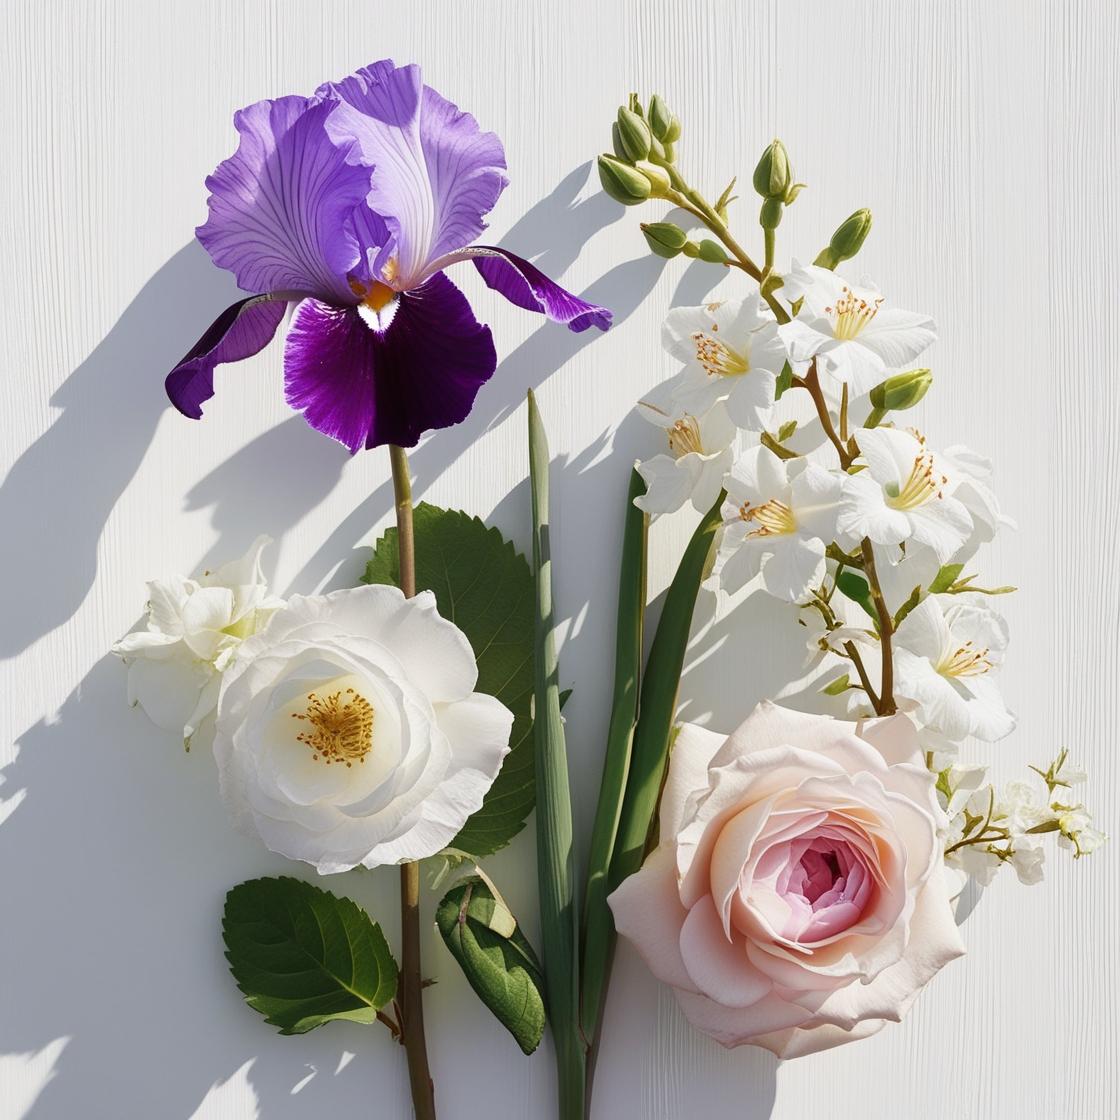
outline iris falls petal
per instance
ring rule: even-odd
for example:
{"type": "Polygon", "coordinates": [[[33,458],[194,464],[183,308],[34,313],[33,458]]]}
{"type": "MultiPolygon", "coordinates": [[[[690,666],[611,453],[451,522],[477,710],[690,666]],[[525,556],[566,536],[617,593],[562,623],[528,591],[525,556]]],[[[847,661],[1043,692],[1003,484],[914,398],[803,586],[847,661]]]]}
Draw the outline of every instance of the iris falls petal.
{"type": "Polygon", "coordinates": [[[213,374],[217,364],[241,360],[259,352],[273,337],[286,310],[286,301],[265,296],[252,296],[231,305],[220,315],[167,377],[165,383],[166,391],[175,408],[189,418],[198,419],[202,414],[202,403],[214,395],[213,374]]]}
{"type": "Polygon", "coordinates": [[[582,300],[557,284],[531,263],[501,248],[475,245],[456,256],[471,258],[487,285],[521,308],[545,314],[549,319],[566,325],[574,332],[581,332],[592,326],[605,330],[611,325],[612,314],[608,309],[582,300]]]}
{"type": "Polygon", "coordinates": [[[386,315],[387,325],[383,330],[370,326],[370,317],[352,307],[340,308],[309,298],[296,311],[285,349],[286,399],[293,408],[301,410],[312,427],[346,445],[352,452],[389,443],[412,447],[424,431],[456,425],[468,415],[478,391],[496,369],[496,355],[489,329],[477,322],[465,297],[444,275],[436,273],[417,289],[401,294],[386,315]]]}

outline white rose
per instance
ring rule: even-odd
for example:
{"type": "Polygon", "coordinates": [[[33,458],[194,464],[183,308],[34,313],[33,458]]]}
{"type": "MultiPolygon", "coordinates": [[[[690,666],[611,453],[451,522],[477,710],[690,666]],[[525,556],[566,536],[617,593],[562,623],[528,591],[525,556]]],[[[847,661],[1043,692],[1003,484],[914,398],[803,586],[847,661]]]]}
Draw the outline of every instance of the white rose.
{"type": "Polygon", "coordinates": [[[407,600],[396,587],[368,586],[312,597],[293,597],[243,649],[222,682],[214,746],[222,793],[237,826],[277,853],[313,864],[322,874],[422,859],[443,849],[481,805],[507,754],[513,714],[494,697],[473,692],[478,670],[470,644],[460,629],[439,616],[430,591],[407,600]]]}
{"type": "Polygon", "coordinates": [[[148,582],[149,599],[146,629],[127,634],[111,648],[128,666],[128,699],[131,706],[139,705],[157,727],[181,733],[187,742],[216,705],[222,672],[232,660],[240,643],[265,624],[272,611],[283,605],[283,599],[270,595],[261,567],[261,553],[270,542],[269,537],[259,536],[244,556],[194,579],[178,576],[148,582]]]}

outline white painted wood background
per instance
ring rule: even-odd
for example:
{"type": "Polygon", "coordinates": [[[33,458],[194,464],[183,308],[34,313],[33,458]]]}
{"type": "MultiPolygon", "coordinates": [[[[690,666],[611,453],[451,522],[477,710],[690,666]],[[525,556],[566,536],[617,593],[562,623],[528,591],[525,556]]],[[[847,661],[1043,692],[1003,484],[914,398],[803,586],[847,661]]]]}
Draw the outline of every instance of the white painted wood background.
{"type": "MultiPolygon", "coordinates": [[[[348,456],[288,413],[281,398],[279,345],[240,367],[225,367],[204,422],[191,424],[167,408],[161,378],[234,291],[191,238],[204,209],[203,177],[234,148],[231,111],[261,97],[306,90],[382,56],[421,63],[430,82],[504,137],[513,182],[492,217],[492,235],[617,312],[610,334],[575,336],[507,306],[460,272],[504,359],[467,424],[436,436],[413,457],[420,496],[482,514],[526,541],[524,389],[536,386],[555,448],[555,554],[561,611],[572,620],[562,657],[576,692],[567,716],[581,834],[589,828],[606,718],[619,513],[629,461],[657,442],[630,407],[668,368],[659,348],[658,324],[670,304],[699,302],[720,275],[709,266],[649,258],[630,213],[599,195],[591,161],[626,91],[660,89],[686,122],[680,153],[696,183],[715,191],[780,134],[808,188],[779,231],[781,252],[811,257],[838,221],[860,204],[873,208],[876,226],[861,263],[899,303],[937,317],[936,390],[919,417],[934,443],[964,441],[996,458],[998,491],[1023,528],[989,550],[986,572],[1023,590],[1005,604],[1015,637],[1004,681],[1021,729],[991,752],[1003,776],[1067,743],[1089,769],[1102,827],[1116,834],[1120,443],[1117,111],[1120,16],[1112,0],[759,2],[353,3],[5,0],[0,52],[3,435],[0,470],[3,821],[0,858],[0,1120],[228,1120],[408,1116],[403,1057],[380,1030],[335,1025],[301,1038],[280,1038],[241,1002],[222,961],[218,919],[225,889],[248,876],[293,869],[229,829],[217,801],[212,760],[183,752],[124,705],[124,671],[105,651],[140,615],[144,579],[232,557],[262,530],[277,539],[269,559],[281,591],[351,582],[391,508],[385,455],[348,456]]],[[[1118,1114],[1118,850],[1076,865],[1056,860],[1040,888],[999,882],[965,923],[969,954],[935,981],[907,1022],[863,1043],[782,1066],[752,1049],[728,1052],[694,1033],[630,953],[620,953],[598,1080],[597,1116],[631,1118],[1109,1120],[1118,1114]]],[[[554,1086],[550,1048],[527,1060],[476,1002],[432,933],[425,959],[440,983],[426,996],[432,1056],[444,1118],[550,1117],[554,1086]]],[[[725,727],[781,684],[758,602],[728,644],[685,681],[692,710],[725,727]]],[[[536,924],[531,831],[492,864],[528,928],[536,924]]],[[[335,879],[395,929],[395,875],[335,879]]],[[[656,529],[655,591],[662,587],[691,524],[684,517],[656,529]]],[[[745,237],[756,236],[749,205],[738,216],[745,237]]]]}

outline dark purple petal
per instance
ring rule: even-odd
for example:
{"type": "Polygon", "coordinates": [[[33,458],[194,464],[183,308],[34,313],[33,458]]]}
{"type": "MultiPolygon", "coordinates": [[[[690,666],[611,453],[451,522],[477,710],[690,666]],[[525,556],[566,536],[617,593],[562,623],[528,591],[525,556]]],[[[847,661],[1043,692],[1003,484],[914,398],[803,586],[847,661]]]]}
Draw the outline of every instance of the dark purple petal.
{"type": "Polygon", "coordinates": [[[445,276],[436,273],[417,289],[402,294],[381,315],[389,323],[384,331],[369,325],[374,315],[365,308],[336,307],[311,298],[300,304],[288,333],[284,361],[287,402],[302,412],[312,427],[346,445],[352,452],[389,443],[412,447],[424,431],[456,425],[468,416],[477,393],[496,368],[496,355],[489,329],[477,322],[465,297],[445,276]]]}
{"type": "Polygon", "coordinates": [[[364,207],[372,170],[347,160],[349,153],[329,138],[323,125],[336,103],[290,96],[254,104],[233,115],[241,139],[236,153],[218,167],[205,183],[210,191],[208,221],[195,232],[217,265],[233,272],[240,287],[247,291],[313,294],[340,303],[357,301],[347,282],[347,274],[363,254],[351,216],[357,207],[364,207]]]}
{"type": "Polygon", "coordinates": [[[213,372],[218,364],[241,360],[259,352],[273,337],[286,310],[286,301],[265,296],[251,296],[232,305],[221,314],[166,378],[165,389],[173,405],[186,416],[196,420],[202,416],[201,404],[214,395],[213,372]]]}
{"type": "Polygon", "coordinates": [[[337,107],[326,124],[327,132],[356,159],[374,168],[369,207],[384,217],[394,235],[394,244],[377,263],[378,270],[395,257],[394,287],[407,288],[418,282],[431,260],[469,244],[485,227],[482,217],[493,207],[506,183],[504,150],[496,134],[481,131],[475,119],[422,83],[420,69],[415,65],[397,68],[387,60],[362,69],[342,81],[321,87],[316,96],[338,99],[337,107]]]}
{"type": "Polygon", "coordinates": [[[574,332],[581,332],[593,326],[606,331],[612,320],[612,311],[584,301],[554,282],[531,263],[501,248],[485,246],[474,246],[457,255],[460,259],[471,258],[488,286],[502,294],[512,303],[527,310],[544,313],[551,320],[565,324],[574,332]]]}

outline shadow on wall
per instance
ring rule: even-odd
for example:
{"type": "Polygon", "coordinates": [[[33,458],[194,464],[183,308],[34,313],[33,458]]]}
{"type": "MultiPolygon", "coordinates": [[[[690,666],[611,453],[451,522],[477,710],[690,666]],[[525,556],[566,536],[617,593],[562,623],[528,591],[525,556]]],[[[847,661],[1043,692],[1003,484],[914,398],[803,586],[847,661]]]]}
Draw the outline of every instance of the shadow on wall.
{"type": "Polygon", "coordinates": [[[179,251],[147,282],[105,338],[70,375],[50,401],[62,410],[49,429],[19,457],[0,488],[0,522],[6,526],[5,578],[0,586],[0,658],[14,656],[73,616],[91,588],[96,571],[97,548],[107,517],[142,461],[166,404],[161,375],[189,347],[198,330],[238,294],[231,277],[214,269],[202,247],[193,242],[179,251]],[[178,339],[174,353],[169,353],[168,338],[178,339]]]}
{"type": "MultiPolygon", "coordinates": [[[[294,1120],[362,1102],[407,1099],[407,1084],[399,1049],[367,1029],[340,1023],[298,1038],[280,1038],[243,1004],[223,961],[219,915],[227,887],[255,875],[304,872],[232,831],[218,799],[210,752],[180,753],[124,702],[124,674],[114,658],[99,660],[54,718],[29,728],[9,774],[28,794],[5,821],[0,863],[7,915],[0,969],[0,1054],[33,1063],[32,1120],[81,1116],[294,1120]]],[[[4,585],[21,593],[5,610],[4,654],[11,655],[70,618],[92,586],[97,545],[105,519],[135,472],[166,404],[158,375],[170,358],[165,341],[170,316],[195,329],[229,293],[215,293],[218,275],[196,245],[178,252],[148,283],[104,341],[58,391],[62,415],[16,464],[0,492],[0,508],[23,546],[4,585]],[[27,520],[39,495],[52,495],[52,517],[27,520]],[[81,488],[71,490],[73,462],[87,464],[81,488]]],[[[568,717],[580,834],[590,826],[608,695],[615,578],[595,578],[587,556],[617,557],[628,462],[651,451],[651,428],[633,413],[574,459],[553,464],[557,598],[571,622],[562,657],[579,696],[568,717]]],[[[202,563],[235,556],[259,530],[279,537],[332,491],[347,457],[294,416],[241,449],[189,491],[188,508],[209,508],[220,539],[202,563]]],[[[615,1032],[619,1060],[604,1059],[596,1115],[616,1115],[649,1092],[666,1034],[684,1040],[680,1084],[717,1065],[737,1101],[750,1100],[750,1120],[764,1120],[773,1099],[773,1066],[691,1034],[653,981],[624,950],[619,977],[642,1012],[642,1063],[625,1060],[639,1040],[615,1032]]],[[[505,359],[467,422],[430,440],[413,457],[418,497],[485,432],[522,404],[526,388],[538,386],[595,338],[548,323],[505,359]]],[[[505,242],[559,274],[587,238],[619,213],[601,196],[575,201],[590,165],[583,165],[515,225],[505,242]]],[[[348,517],[297,576],[295,590],[312,590],[350,550],[342,582],[353,582],[366,550],[352,551],[393,504],[385,485],[348,517]]],[[[666,262],[645,256],[611,270],[582,293],[627,318],[651,290],[666,262]]],[[[394,877],[353,874],[330,884],[394,923],[394,877]]],[[[527,485],[521,484],[497,504],[489,520],[522,542],[527,534],[527,485]]],[[[432,995],[481,1034],[492,1028],[453,977],[432,995]]],[[[721,277],[720,270],[695,264],[684,271],[672,303],[697,303],[721,277]]],[[[482,1097],[471,1106],[488,1116],[492,1106],[482,1097]]],[[[426,952],[440,960],[431,929],[426,952]]]]}

